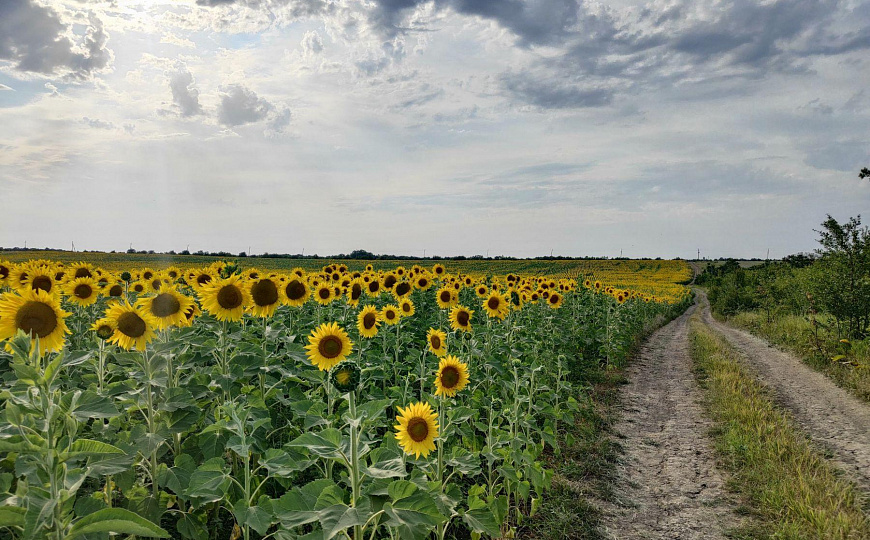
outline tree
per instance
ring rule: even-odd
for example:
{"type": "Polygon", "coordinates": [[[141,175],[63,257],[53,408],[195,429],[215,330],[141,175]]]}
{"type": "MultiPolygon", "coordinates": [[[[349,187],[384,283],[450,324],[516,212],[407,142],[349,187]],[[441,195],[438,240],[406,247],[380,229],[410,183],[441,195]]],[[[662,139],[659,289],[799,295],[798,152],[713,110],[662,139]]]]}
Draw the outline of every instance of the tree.
{"type": "Polygon", "coordinates": [[[859,178],[863,179],[866,178],[870,178],[870,170],[866,167],[859,172],[859,178]]]}
{"type": "Polygon", "coordinates": [[[829,215],[826,221],[822,223],[823,229],[819,231],[821,248],[816,251],[820,257],[814,269],[814,290],[821,306],[837,320],[838,330],[853,338],[861,338],[866,335],[870,321],[870,228],[862,226],[860,216],[851,218],[847,222],[842,224],[829,215]]]}

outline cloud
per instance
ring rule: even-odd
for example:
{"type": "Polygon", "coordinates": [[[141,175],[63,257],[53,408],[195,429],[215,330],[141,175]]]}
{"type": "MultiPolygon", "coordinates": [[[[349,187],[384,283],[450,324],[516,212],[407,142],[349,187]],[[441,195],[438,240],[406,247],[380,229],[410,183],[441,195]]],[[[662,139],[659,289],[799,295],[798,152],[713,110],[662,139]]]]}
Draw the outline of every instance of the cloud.
{"type": "MultiPolygon", "coordinates": [[[[440,10],[450,9],[457,13],[493,21],[514,33],[525,44],[551,44],[560,42],[569,35],[573,26],[576,22],[579,5],[577,0],[434,0],[434,6],[440,10]]],[[[376,6],[370,15],[372,22],[383,31],[391,36],[408,30],[408,16],[418,8],[427,4],[431,0],[376,0],[376,6]]]]}
{"type": "Polygon", "coordinates": [[[175,72],[171,73],[169,80],[169,84],[172,94],[173,102],[180,111],[181,117],[189,117],[199,115],[203,113],[199,100],[199,92],[195,85],[195,81],[192,75],[185,66],[181,66],[175,72]]]}
{"type": "Polygon", "coordinates": [[[845,139],[811,146],[807,150],[805,164],[818,168],[846,172],[852,171],[856,172],[870,161],[870,142],[865,140],[845,139]]]}
{"type": "Polygon", "coordinates": [[[600,107],[611,104],[615,90],[601,86],[588,85],[558,78],[538,75],[531,72],[505,73],[501,79],[504,88],[514,96],[526,103],[540,107],[550,109],[600,107]]]}
{"type": "Polygon", "coordinates": [[[323,42],[318,32],[316,31],[307,31],[303,37],[300,44],[304,55],[308,57],[320,54],[323,50],[323,42]]]}
{"type": "Polygon", "coordinates": [[[97,119],[92,119],[86,116],[81,119],[81,122],[93,128],[97,129],[101,129],[110,130],[115,128],[114,123],[97,119]]]}
{"type": "Polygon", "coordinates": [[[74,79],[85,79],[109,65],[112,60],[112,52],[105,47],[109,38],[100,20],[94,15],[89,16],[89,24],[80,44],[76,44],[68,37],[71,33],[69,26],[61,20],[57,12],[32,0],[3,0],[0,4],[0,59],[13,63],[16,70],[47,75],[62,74],[74,79]]]}
{"type": "Polygon", "coordinates": [[[14,91],[12,88],[3,84],[0,84],[0,91],[14,91]]]}
{"type": "Polygon", "coordinates": [[[267,130],[271,133],[282,133],[284,129],[290,122],[291,112],[287,107],[276,105],[265,99],[260,97],[253,91],[239,84],[233,84],[221,88],[221,98],[218,110],[218,120],[220,124],[230,127],[240,126],[265,120],[269,121],[267,130]]]}

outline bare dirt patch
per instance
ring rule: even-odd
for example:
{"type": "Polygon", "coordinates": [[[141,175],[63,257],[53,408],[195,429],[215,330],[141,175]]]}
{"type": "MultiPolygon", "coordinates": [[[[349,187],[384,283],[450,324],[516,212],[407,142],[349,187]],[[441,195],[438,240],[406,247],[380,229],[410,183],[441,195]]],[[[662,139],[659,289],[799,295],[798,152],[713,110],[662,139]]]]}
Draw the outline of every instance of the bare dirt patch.
{"type": "Polygon", "coordinates": [[[688,322],[694,307],[650,336],[626,374],[630,382],[622,391],[623,416],[615,427],[624,451],[615,491],[618,502],[604,504],[606,532],[614,539],[723,539],[725,531],[739,524],[724,488],[722,476],[715,466],[716,459],[708,433],[712,424],[703,414],[702,394],[693,374],[688,342],[688,322]]]}

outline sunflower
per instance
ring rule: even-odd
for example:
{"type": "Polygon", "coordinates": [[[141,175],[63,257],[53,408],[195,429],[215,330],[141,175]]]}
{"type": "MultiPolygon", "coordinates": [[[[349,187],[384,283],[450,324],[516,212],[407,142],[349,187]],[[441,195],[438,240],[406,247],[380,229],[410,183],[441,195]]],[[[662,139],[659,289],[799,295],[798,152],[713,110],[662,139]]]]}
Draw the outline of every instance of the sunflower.
{"type": "Polygon", "coordinates": [[[142,294],[146,292],[149,286],[146,282],[140,280],[133,283],[129,286],[129,291],[138,294],[142,294]]]}
{"type": "Polygon", "coordinates": [[[334,296],[334,291],[332,286],[328,283],[321,283],[315,287],[314,292],[314,298],[316,302],[322,305],[327,305],[333,300],[334,296]]]}
{"type": "Polygon", "coordinates": [[[63,291],[70,301],[81,306],[88,306],[94,304],[98,299],[100,288],[98,284],[93,278],[86,277],[82,277],[71,280],[63,286],[63,291]]]}
{"type": "Polygon", "coordinates": [[[246,270],[243,274],[244,278],[248,280],[257,280],[260,278],[261,272],[258,270],[254,268],[246,270]]]}
{"type": "Polygon", "coordinates": [[[376,297],[380,294],[381,288],[381,283],[380,279],[376,276],[370,276],[370,280],[366,284],[366,293],[371,297],[376,297]]]}
{"type": "Polygon", "coordinates": [[[489,290],[487,286],[484,284],[479,284],[475,289],[475,293],[478,297],[483,298],[484,298],[489,294],[489,290]]]}
{"type": "Polygon", "coordinates": [[[164,271],[165,275],[170,279],[174,281],[178,280],[181,276],[181,272],[176,266],[171,266],[164,271]]]}
{"type": "Polygon", "coordinates": [[[454,397],[456,393],[465,388],[469,381],[468,365],[460,361],[456,356],[448,355],[441,359],[439,365],[435,381],[436,390],[435,395],[440,396],[454,397]]]}
{"type": "Polygon", "coordinates": [[[0,287],[2,287],[6,282],[9,275],[11,271],[11,266],[12,266],[9,262],[5,261],[0,261],[0,287]]]}
{"type": "Polygon", "coordinates": [[[152,292],[151,293],[159,291],[164,284],[168,284],[172,281],[159,275],[154,275],[148,282],[148,292],[152,292]]]}
{"type": "Polygon", "coordinates": [[[58,297],[41,290],[24,290],[19,294],[7,294],[0,297],[0,340],[11,338],[20,330],[34,338],[39,338],[40,352],[61,350],[64,345],[64,337],[69,331],[64,320],[69,314],[61,309],[58,297]]]}
{"type": "Polygon", "coordinates": [[[355,390],[359,383],[361,371],[359,367],[352,361],[344,361],[333,368],[330,374],[330,380],[334,387],[341,392],[345,393],[355,390]]]}
{"type": "Polygon", "coordinates": [[[364,284],[362,280],[358,278],[355,278],[348,284],[346,293],[347,299],[347,304],[356,307],[359,303],[360,299],[364,293],[364,284]]]}
{"type": "Polygon", "coordinates": [[[28,278],[30,270],[28,264],[21,264],[19,265],[13,265],[8,278],[7,283],[10,288],[17,290],[25,288],[24,285],[28,278]]]}
{"type": "Polygon", "coordinates": [[[467,332],[471,330],[471,319],[474,312],[463,306],[459,305],[451,309],[449,316],[450,324],[453,329],[467,332]]]}
{"type": "Polygon", "coordinates": [[[67,269],[67,273],[74,279],[85,277],[89,278],[94,277],[95,273],[95,269],[91,264],[83,262],[79,262],[72,265],[67,269]]]}
{"type": "Polygon", "coordinates": [[[435,275],[439,277],[443,276],[445,273],[445,268],[442,264],[436,264],[433,266],[432,273],[435,275]]]}
{"type": "Polygon", "coordinates": [[[209,269],[203,269],[199,270],[193,271],[188,274],[187,282],[193,289],[197,290],[211,283],[215,278],[215,274],[209,269]]]}
{"type": "Polygon", "coordinates": [[[554,291],[548,296],[547,301],[548,306],[553,309],[557,309],[561,307],[563,300],[563,296],[559,293],[554,291]]]}
{"type": "Polygon", "coordinates": [[[398,408],[400,414],[397,418],[398,424],[393,427],[398,432],[394,435],[406,454],[414,454],[416,458],[428,456],[430,452],[435,450],[434,440],[438,435],[439,426],[437,422],[437,415],[428,403],[419,402],[410,405],[406,408],[398,408]]]}
{"type": "Polygon", "coordinates": [[[346,332],[339,327],[336,322],[322,324],[316,329],[312,331],[308,339],[310,344],[306,346],[308,356],[313,365],[322,371],[327,371],[343,360],[351,353],[353,345],[346,332]]]}
{"type": "Polygon", "coordinates": [[[388,325],[394,325],[398,323],[401,317],[399,309],[397,306],[391,304],[384,306],[380,313],[380,319],[384,321],[388,325]]]}
{"type": "Polygon", "coordinates": [[[413,301],[408,298],[404,298],[399,303],[399,312],[402,317],[408,317],[414,315],[415,311],[415,307],[413,301]]]}
{"type": "Polygon", "coordinates": [[[50,293],[55,291],[56,280],[54,279],[55,271],[47,266],[32,266],[28,272],[23,284],[27,288],[34,290],[38,289],[50,293]]]}
{"type": "Polygon", "coordinates": [[[431,280],[428,275],[421,274],[416,277],[414,281],[414,285],[417,289],[422,290],[428,290],[431,285],[431,280]]]}
{"type": "Polygon", "coordinates": [[[429,350],[438,357],[442,357],[446,354],[447,350],[446,346],[447,342],[447,336],[443,331],[436,329],[430,328],[427,334],[427,341],[429,350]]]}
{"type": "Polygon", "coordinates": [[[95,332],[99,339],[106,341],[114,335],[116,328],[111,320],[107,318],[100,318],[89,328],[95,332]]]}
{"type": "Polygon", "coordinates": [[[191,327],[196,317],[200,316],[203,313],[197,303],[194,301],[188,309],[184,313],[184,320],[179,323],[179,327],[191,327]]]}
{"type": "Polygon", "coordinates": [[[458,301],[458,296],[456,292],[452,287],[445,285],[440,288],[436,293],[436,300],[439,308],[446,309],[455,306],[458,301]]]}
{"type": "Polygon", "coordinates": [[[377,335],[380,322],[378,311],[374,306],[366,305],[360,312],[357,317],[357,327],[361,336],[367,338],[372,338],[377,335]]]}
{"type": "Polygon", "coordinates": [[[155,326],[159,329],[164,329],[173,326],[178,326],[186,321],[186,313],[194,303],[193,299],[181,294],[173,285],[163,284],[154,296],[140,298],[136,303],[136,307],[151,315],[155,321],[155,326]]]}
{"type": "Polygon", "coordinates": [[[387,290],[391,290],[394,286],[397,283],[398,279],[395,274],[391,272],[387,272],[383,277],[381,281],[382,283],[382,287],[387,290]]]}
{"type": "Polygon", "coordinates": [[[267,278],[263,278],[250,284],[249,291],[252,299],[251,312],[254,316],[266,318],[273,315],[282,301],[278,284],[273,279],[267,278]]]}
{"type": "Polygon", "coordinates": [[[128,301],[112,303],[106,311],[105,316],[115,328],[113,335],[108,341],[117,344],[124,349],[129,350],[134,347],[138,350],[143,351],[149,342],[156,336],[155,329],[157,325],[157,320],[143,308],[131,305],[128,301]]]}
{"type": "Polygon", "coordinates": [[[484,309],[489,317],[493,318],[504,319],[507,315],[509,313],[510,307],[508,300],[502,294],[492,291],[484,301],[483,304],[484,309]]]}
{"type": "Polygon", "coordinates": [[[200,289],[200,300],[204,309],[221,321],[237,321],[243,318],[245,307],[251,304],[250,294],[239,276],[231,275],[230,277],[216,279],[200,289]]]}
{"type": "Polygon", "coordinates": [[[104,295],[112,297],[119,297],[123,296],[124,292],[124,287],[119,283],[114,283],[104,288],[103,293],[104,295]]]}
{"type": "Polygon", "coordinates": [[[399,299],[406,297],[412,292],[413,288],[412,284],[407,281],[401,281],[396,283],[393,289],[393,293],[396,298],[399,299]]]}
{"type": "Polygon", "coordinates": [[[304,305],[310,295],[310,291],[304,280],[300,276],[296,275],[290,279],[283,285],[285,301],[289,306],[298,307],[304,305]]]}

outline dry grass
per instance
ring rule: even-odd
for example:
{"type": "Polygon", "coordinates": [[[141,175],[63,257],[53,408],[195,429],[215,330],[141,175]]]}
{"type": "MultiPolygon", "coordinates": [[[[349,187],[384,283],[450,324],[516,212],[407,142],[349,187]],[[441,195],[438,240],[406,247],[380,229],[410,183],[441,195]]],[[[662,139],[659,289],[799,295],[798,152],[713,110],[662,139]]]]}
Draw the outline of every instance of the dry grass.
{"type": "Polygon", "coordinates": [[[862,509],[862,500],[856,488],[842,478],[795,427],[786,415],[773,404],[765,389],[739,361],[739,355],[719,336],[695,318],[691,327],[692,355],[702,384],[706,391],[708,411],[716,424],[714,435],[718,452],[732,475],[728,485],[744,497],[747,505],[757,518],[755,524],[736,534],[740,537],[764,537],[798,539],[847,539],[870,538],[870,524],[862,509]]]}

